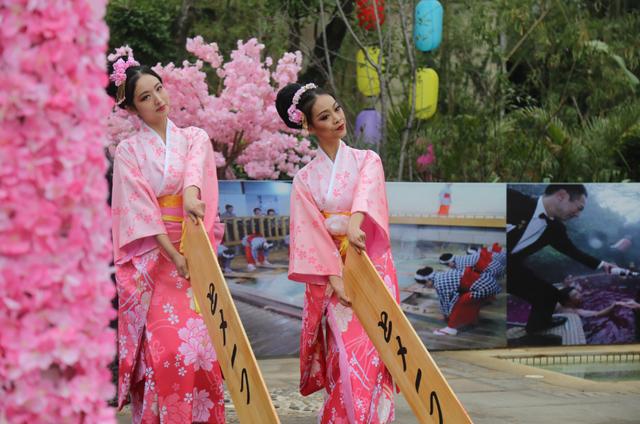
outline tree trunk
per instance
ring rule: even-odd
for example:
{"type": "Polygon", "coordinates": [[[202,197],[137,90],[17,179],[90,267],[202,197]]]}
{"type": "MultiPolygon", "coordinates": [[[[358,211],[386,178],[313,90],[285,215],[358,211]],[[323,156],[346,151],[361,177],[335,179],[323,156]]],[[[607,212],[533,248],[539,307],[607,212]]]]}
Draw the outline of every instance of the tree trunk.
{"type": "Polygon", "coordinates": [[[177,21],[176,41],[176,45],[180,47],[184,47],[188,29],[187,26],[189,15],[194,6],[195,0],[182,0],[181,9],[177,21]]]}
{"type": "MultiPolygon", "coordinates": [[[[401,148],[396,181],[402,181],[404,170],[404,164],[407,153],[407,146],[411,133],[413,129],[416,111],[416,87],[417,83],[416,78],[416,74],[417,68],[414,54],[413,41],[409,35],[408,18],[406,14],[404,2],[401,1],[399,7],[401,28],[404,36],[404,42],[407,58],[409,62],[411,74],[411,82],[409,88],[411,91],[410,97],[412,100],[409,114],[407,117],[406,124],[401,135],[401,148]]],[[[411,163],[409,165],[410,178],[411,180],[411,163]]]]}
{"type": "MultiPolygon", "coordinates": [[[[310,65],[300,78],[301,83],[313,82],[321,86],[325,85],[329,74],[328,69],[330,65],[327,61],[327,57],[332,64],[334,61],[346,35],[347,29],[346,24],[339,14],[334,13],[330,21],[316,39],[313,52],[313,58],[310,65]],[[325,49],[325,42],[324,37],[326,37],[326,42],[328,53],[325,49]]],[[[355,4],[354,0],[342,0],[342,7],[346,15],[350,16],[355,8],[355,4]]]]}

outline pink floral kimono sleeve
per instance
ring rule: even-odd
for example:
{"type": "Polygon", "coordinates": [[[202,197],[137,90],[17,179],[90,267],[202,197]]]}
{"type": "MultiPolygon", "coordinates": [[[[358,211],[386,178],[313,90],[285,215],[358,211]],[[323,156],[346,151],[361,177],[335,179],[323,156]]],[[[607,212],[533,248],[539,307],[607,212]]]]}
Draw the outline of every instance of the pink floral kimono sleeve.
{"type": "Polygon", "coordinates": [[[361,228],[367,235],[366,241],[367,251],[370,257],[375,257],[382,255],[390,246],[390,240],[388,231],[389,223],[388,210],[384,172],[381,160],[375,152],[370,151],[366,151],[364,160],[361,167],[351,210],[352,213],[360,212],[366,215],[361,228]]]}
{"type": "Polygon", "coordinates": [[[112,210],[113,222],[112,230],[114,250],[114,260],[116,264],[124,263],[133,257],[157,247],[157,242],[151,237],[160,234],[166,234],[167,232],[161,217],[161,212],[155,194],[149,184],[144,178],[135,158],[133,147],[124,140],[118,147],[115,154],[113,177],[112,210]]]}
{"type": "Polygon", "coordinates": [[[214,249],[217,252],[217,246],[221,243],[224,232],[224,225],[220,223],[217,210],[219,193],[214,154],[210,139],[207,133],[202,129],[195,127],[187,128],[186,137],[189,142],[189,148],[186,161],[184,175],[184,188],[191,186],[199,187],[201,199],[205,204],[205,211],[204,224],[214,249]]]}
{"type": "Polygon", "coordinates": [[[330,275],[342,276],[343,264],[337,247],[324,225],[324,217],[315,202],[309,189],[303,180],[304,176],[299,178],[299,173],[294,179],[292,189],[290,219],[290,250],[289,279],[305,283],[318,284],[326,284],[330,275]]]}

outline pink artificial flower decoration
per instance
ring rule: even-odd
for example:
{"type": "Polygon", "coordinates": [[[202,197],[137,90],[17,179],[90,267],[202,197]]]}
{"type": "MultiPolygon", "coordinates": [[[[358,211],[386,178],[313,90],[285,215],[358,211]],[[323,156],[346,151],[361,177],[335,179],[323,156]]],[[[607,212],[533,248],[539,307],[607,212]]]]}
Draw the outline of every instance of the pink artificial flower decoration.
{"type": "Polygon", "coordinates": [[[432,144],[429,144],[427,148],[427,153],[423,154],[417,158],[417,164],[420,171],[425,171],[429,167],[435,163],[436,159],[434,149],[432,144]]]}
{"type": "Polygon", "coordinates": [[[214,68],[219,68],[224,60],[219,53],[218,45],[215,43],[206,44],[201,36],[197,36],[193,38],[187,38],[186,46],[186,50],[208,63],[214,68]]]}
{"type": "Polygon", "coordinates": [[[116,61],[113,66],[113,72],[110,76],[110,80],[114,82],[117,88],[126,81],[126,71],[129,67],[134,66],[141,66],[138,62],[131,57],[129,57],[126,62],[121,58],[116,61]]]}
{"type": "Polygon", "coordinates": [[[292,99],[292,105],[288,109],[288,116],[291,122],[298,124],[301,124],[303,119],[303,115],[301,111],[297,107],[301,97],[306,91],[317,88],[316,84],[310,83],[303,86],[296,91],[292,99]]]}
{"type": "Polygon", "coordinates": [[[0,10],[0,66],[2,70],[0,105],[2,120],[0,137],[0,423],[115,423],[115,410],[106,404],[115,395],[109,367],[115,356],[115,332],[108,324],[116,315],[110,301],[116,295],[109,265],[112,256],[106,175],[108,163],[103,153],[108,140],[105,122],[113,104],[104,89],[108,82],[105,57],[107,51],[108,29],[104,21],[107,0],[5,1],[0,10]]]}
{"type": "MultiPolygon", "coordinates": [[[[214,148],[216,164],[225,178],[235,178],[234,167],[244,171],[249,178],[262,179],[277,179],[283,176],[293,177],[298,170],[312,159],[315,153],[309,141],[299,136],[299,131],[288,128],[279,117],[274,104],[278,89],[296,80],[302,66],[301,52],[285,53],[277,62],[268,57],[263,60],[264,45],[253,39],[238,42],[236,49],[231,52],[230,59],[225,62],[215,43],[206,44],[200,36],[187,40],[186,48],[198,58],[195,62],[184,61],[180,66],[172,63],[164,65],[158,64],[152,68],[161,76],[172,101],[170,119],[180,127],[196,126],[205,130],[211,139],[214,148]],[[203,69],[205,63],[211,65],[221,79],[220,90],[210,93],[206,74],[203,69]]],[[[109,136],[111,144],[116,144],[136,131],[140,120],[116,107],[108,119],[109,136]]],[[[132,53],[122,47],[116,53],[132,53]]]]}
{"type": "Polygon", "coordinates": [[[302,111],[298,110],[296,106],[292,104],[288,109],[288,116],[290,121],[294,123],[300,124],[302,121],[303,116],[302,111]]]}
{"type": "Polygon", "coordinates": [[[125,57],[133,57],[133,52],[131,48],[127,45],[126,45],[115,49],[114,53],[112,53],[107,56],[107,60],[110,62],[115,62],[118,58],[125,57]]]}

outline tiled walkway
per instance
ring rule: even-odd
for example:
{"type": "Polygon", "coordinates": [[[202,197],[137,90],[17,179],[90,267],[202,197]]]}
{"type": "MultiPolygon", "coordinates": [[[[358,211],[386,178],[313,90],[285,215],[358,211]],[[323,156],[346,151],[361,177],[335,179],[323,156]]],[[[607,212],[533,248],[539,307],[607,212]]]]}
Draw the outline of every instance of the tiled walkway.
{"type": "MultiPolygon", "coordinates": [[[[433,356],[452,387],[476,424],[542,423],[585,424],[640,424],[640,381],[622,382],[592,382],[514,363],[495,357],[519,355],[558,354],[570,352],[640,352],[640,345],[571,348],[523,349],[443,352],[435,352],[433,356]]],[[[317,393],[305,399],[298,394],[298,360],[294,358],[260,360],[260,366],[283,424],[312,424],[317,422],[316,415],[322,401],[322,395],[317,393]]],[[[417,422],[402,395],[397,395],[396,423],[408,424],[417,422]]],[[[228,404],[227,423],[237,423],[232,405],[228,404]]],[[[127,413],[120,413],[119,423],[131,422],[127,413]]]]}

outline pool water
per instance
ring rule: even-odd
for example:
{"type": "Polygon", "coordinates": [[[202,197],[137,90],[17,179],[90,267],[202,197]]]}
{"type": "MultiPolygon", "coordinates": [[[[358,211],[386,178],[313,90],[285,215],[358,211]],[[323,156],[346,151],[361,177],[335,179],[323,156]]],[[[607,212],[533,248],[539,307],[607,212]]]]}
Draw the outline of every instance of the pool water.
{"type": "Polygon", "coordinates": [[[521,357],[500,357],[510,361],[539,368],[593,381],[627,381],[640,380],[640,352],[624,353],[582,354],[529,356],[521,357]]]}

